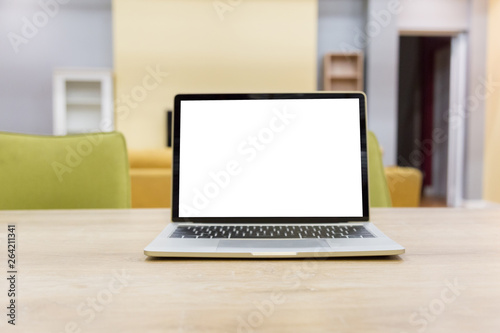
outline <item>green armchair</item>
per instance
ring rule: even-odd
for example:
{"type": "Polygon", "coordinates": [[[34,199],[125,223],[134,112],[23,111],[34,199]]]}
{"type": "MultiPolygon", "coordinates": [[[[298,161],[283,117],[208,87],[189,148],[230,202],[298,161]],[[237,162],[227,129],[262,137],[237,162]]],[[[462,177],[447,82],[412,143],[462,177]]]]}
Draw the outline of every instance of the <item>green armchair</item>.
{"type": "Polygon", "coordinates": [[[125,139],[121,133],[112,132],[63,136],[41,136],[7,133],[0,133],[0,210],[41,209],[73,209],[96,208],[130,208],[131,202],[129,168],[125,139]]]}

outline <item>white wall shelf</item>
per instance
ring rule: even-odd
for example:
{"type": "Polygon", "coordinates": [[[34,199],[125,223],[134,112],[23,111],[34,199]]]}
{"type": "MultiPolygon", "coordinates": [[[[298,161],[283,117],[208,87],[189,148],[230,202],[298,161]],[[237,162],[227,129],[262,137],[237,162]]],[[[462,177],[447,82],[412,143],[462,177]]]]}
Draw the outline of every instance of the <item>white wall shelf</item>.
{"type": "Polygon", "coordinates": [[[113,84],[112,75],[112,71],[108,69],[55,69],[53,77],[53,131],[54,135],[62,135],[95,132],[106,132],[114,130],[113,84]]]}

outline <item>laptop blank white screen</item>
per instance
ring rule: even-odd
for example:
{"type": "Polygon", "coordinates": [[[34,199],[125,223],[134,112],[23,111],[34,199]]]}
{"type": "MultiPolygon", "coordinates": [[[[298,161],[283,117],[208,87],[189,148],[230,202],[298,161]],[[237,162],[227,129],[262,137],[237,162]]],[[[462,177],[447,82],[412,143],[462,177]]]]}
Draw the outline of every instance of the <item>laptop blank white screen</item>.
{"type": "Polygon", "coordinates": [[[359,100],[355,98],[341,99],[198,100],[181,101],[179,176],[179,218],[197,217],[363,217],[359,100]]]}

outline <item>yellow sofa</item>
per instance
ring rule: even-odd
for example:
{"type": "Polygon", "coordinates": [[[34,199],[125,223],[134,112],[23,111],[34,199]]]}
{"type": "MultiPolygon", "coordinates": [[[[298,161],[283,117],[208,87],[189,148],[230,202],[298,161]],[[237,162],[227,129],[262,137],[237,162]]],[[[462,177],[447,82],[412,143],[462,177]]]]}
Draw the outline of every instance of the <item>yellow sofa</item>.
{"type": "MultiPolygon", "coordinates": [[[[171,206],[172,161],[172,151],[169,147],[162,149],[136,150],[129,150],[129,159],[130,165],[132,208],[167,208],[171,206]]],[[[386,167],[385,170],[393,207],[418,207],[420,203],[422,180],[422,173],[416,168],[395,167],[386,167]]]]}
{"type": "Polygon", "coordinates": [[[390,166],[385,168],[385,172],[390,193],[393,207],[419,207],[420,205],[423,176],[421,171],[415,168],[409,167],[390,166]]]}
{"type": "Polygon", "coordinates": [[[134,150],[129,150],[128,154],[130,165],[131,190],[132,208],[163,208],[171,206],[172,161],[172,151],[169,147],[164,149],[134,150]]]}

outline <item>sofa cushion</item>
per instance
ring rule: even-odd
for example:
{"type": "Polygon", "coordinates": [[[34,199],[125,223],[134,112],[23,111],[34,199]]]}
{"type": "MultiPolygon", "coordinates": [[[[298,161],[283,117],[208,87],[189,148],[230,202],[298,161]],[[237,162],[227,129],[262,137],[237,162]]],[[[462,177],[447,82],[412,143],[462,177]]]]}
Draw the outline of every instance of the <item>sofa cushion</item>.
{"type": "Polygon", "coordinates": [[[131,169],[136,168],[170,168],[172,164],[172,148],[164,148],[162,149],[132,150],[134,149],[129,150],[128,155],[131,169]]]}

